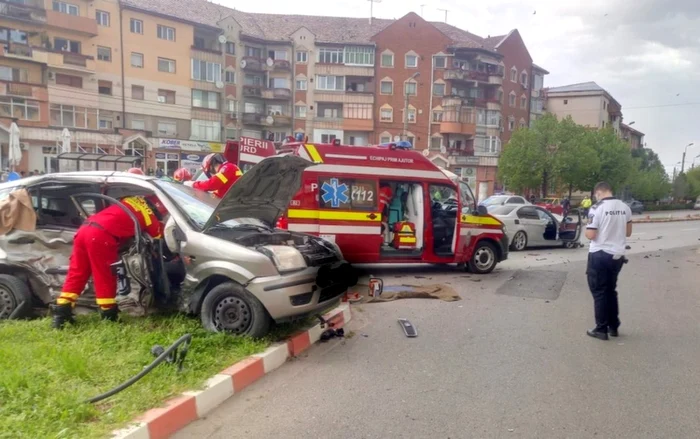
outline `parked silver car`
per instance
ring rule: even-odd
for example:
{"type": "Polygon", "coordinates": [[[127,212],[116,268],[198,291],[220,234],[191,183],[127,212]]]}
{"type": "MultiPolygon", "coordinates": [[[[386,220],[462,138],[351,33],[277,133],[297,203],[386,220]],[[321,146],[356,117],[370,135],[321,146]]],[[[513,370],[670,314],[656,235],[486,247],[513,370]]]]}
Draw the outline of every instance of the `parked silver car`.
{"type": "MultiPolygon", "coordinates": [[[[313,163],[297,157],[278,156],[266,159],[244,174],[220,201],[206,193],[175,183],[138,175],[116,172],[83,172],[38,176],[0,185],[0,199],[16,189],[28,189],[38,216],[36,232],[11,231],[0,238],[0,318],[30,316],[35,307],[47,307],[59,292],[66,274],[74,234],[86,217],[118,199],[130,195],[156,195],[169,212],[165,222],[164,240],[151,241],[145,234],[138,234],[123,255],[129,289],[121,290],[118,300],[121,309],[140,315],[155,308],[174,308],[200,316],[203,326],[212,331],[224,331],[258,337],[267,333],[272,321],[282,322],[317,313],[336,304],[341,296],[357,279],[351,266],[343,260],[341,252],[335,244],[311,235],[274,229],[274,225],[300,186],[302,172],[313,163]]],[[[78,301],[79,306],[94,307],[94,294],[87,290],[78,301]]]]}
{"type": "Polygon", "coordinates": [[[541,206],[516,204],[508,204],[500,206],[489,206],[489,213],[496,217],[506,225],[508,238],[512,250],[521,251],[531,247],[563,246],[569,248],[578,247],[580,242],[581,228],[581,219],[576,208],[565,218],[550,212],[541,206]]]}

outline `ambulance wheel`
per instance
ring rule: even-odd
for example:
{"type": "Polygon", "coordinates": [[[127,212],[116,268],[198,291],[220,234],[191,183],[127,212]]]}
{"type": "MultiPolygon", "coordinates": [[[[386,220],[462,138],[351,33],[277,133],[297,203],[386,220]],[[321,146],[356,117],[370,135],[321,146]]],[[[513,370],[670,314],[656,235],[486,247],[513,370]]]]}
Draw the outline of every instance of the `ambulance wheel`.
{"type": "Polygon", "coordinates": [[[498,261],[496,248],[491,242],[483,241],[478,243],[470,260],[467,265],[470,272],[476,274],[488,274],[494,270],[498,261]]]}
{"type": "Polygon", "coordinates": [[[32,296],[27,284],[20,279],[12,275],[0,274],[0,320],[5,320],[10,318],[17,319],[30,317],[32,313],[32,296]]]}
{"type": "Polygon", "coordinates": [[[528,240],[526,233],[522,231],[518,231],[514,236],[512,241],[511,248],[514,251],[521,251],[525,250],[527,246],[528,240]]]}
{"type": "Polygon", "coordinates": [[[202,325],[206,329],[213,332],[224,332],[236,335],[247,335],[257,339],[268,334],[271,324],[271,318],[262,303],[254,296],[239,284],[232,282],[225,282],[213,288],[204,298],[200,312],[202,325]]]}

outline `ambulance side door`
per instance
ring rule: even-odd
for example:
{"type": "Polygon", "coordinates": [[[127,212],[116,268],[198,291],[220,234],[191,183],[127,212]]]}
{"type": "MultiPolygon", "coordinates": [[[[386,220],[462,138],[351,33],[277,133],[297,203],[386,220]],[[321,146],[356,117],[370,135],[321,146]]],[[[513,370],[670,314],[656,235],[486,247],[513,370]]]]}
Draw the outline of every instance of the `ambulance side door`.
{"type": "Polygon", "coordinates": [[[369,263],[378,261],[382,242],[381,227],[381,214],[378,210],[378,199],[379,179],[366,176],[356,177],[336,177],[325,174],[318,177],[318,208],[319,236],[334,242],[339,246],[345,259],[352,263],[369,263]]]}
{"type": "Polygon", "coordinates": [[[459,217],[457,231],[457,238],[455,252],[455,261],[462,262],[471,255],[470,248],[473,235],[472,231],[473,226],[468,223],[467,218],[471,217],[476,209],[476,201],[471,189],[467,183],[460,181],[458,185],[459,187],[459,217]]]}

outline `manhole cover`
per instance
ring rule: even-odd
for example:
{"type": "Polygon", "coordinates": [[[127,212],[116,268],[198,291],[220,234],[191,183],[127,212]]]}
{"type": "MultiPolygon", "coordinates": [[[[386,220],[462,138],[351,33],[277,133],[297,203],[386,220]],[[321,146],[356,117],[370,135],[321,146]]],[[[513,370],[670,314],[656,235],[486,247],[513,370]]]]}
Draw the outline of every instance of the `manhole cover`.
{"type": "Polygon", "coordinates": [[[529,271],[521,270],[517,270],[512,277],[497,290],[496,294],[528,298],[535,298],[549,300],[556,300],[559,296],[567,277],[567,273],[560,271],[547,271],[533,270],[529,271]]]}

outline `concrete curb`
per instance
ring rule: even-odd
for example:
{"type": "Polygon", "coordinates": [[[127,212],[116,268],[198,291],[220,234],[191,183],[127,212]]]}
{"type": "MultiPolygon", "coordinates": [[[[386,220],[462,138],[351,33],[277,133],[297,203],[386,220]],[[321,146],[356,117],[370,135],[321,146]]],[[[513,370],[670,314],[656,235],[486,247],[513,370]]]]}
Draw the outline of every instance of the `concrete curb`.
{"type": "Polygon", "coordinates": [[[666,218],[652,218],[635,220],[633,219],[632,223],[656,223],[675,222],[698,221],[700,221],[700,216],[686,216],[688,217],[666,218]]]}
{"type": "MultiPolygon", "coordinates": [[[[134,424],[125,429],[114,432],[113,439],[164,439],[179,431],[192,422],[202,418],[235,394],[283,365],[289,359],[297,356],[319,341],[324,330],[319,323],[311,328],[292,335],[286,342],[276,343],[261,353],[253,355],[236,363],[210,378],[206,383],[203,390],[186,392],[168,401],[161,407],[150,410],[136,420],[134,424]]],[[[342,327],[351,320],[350,304],[344,303],[323,316],[335,328],[342,327]]]]}

